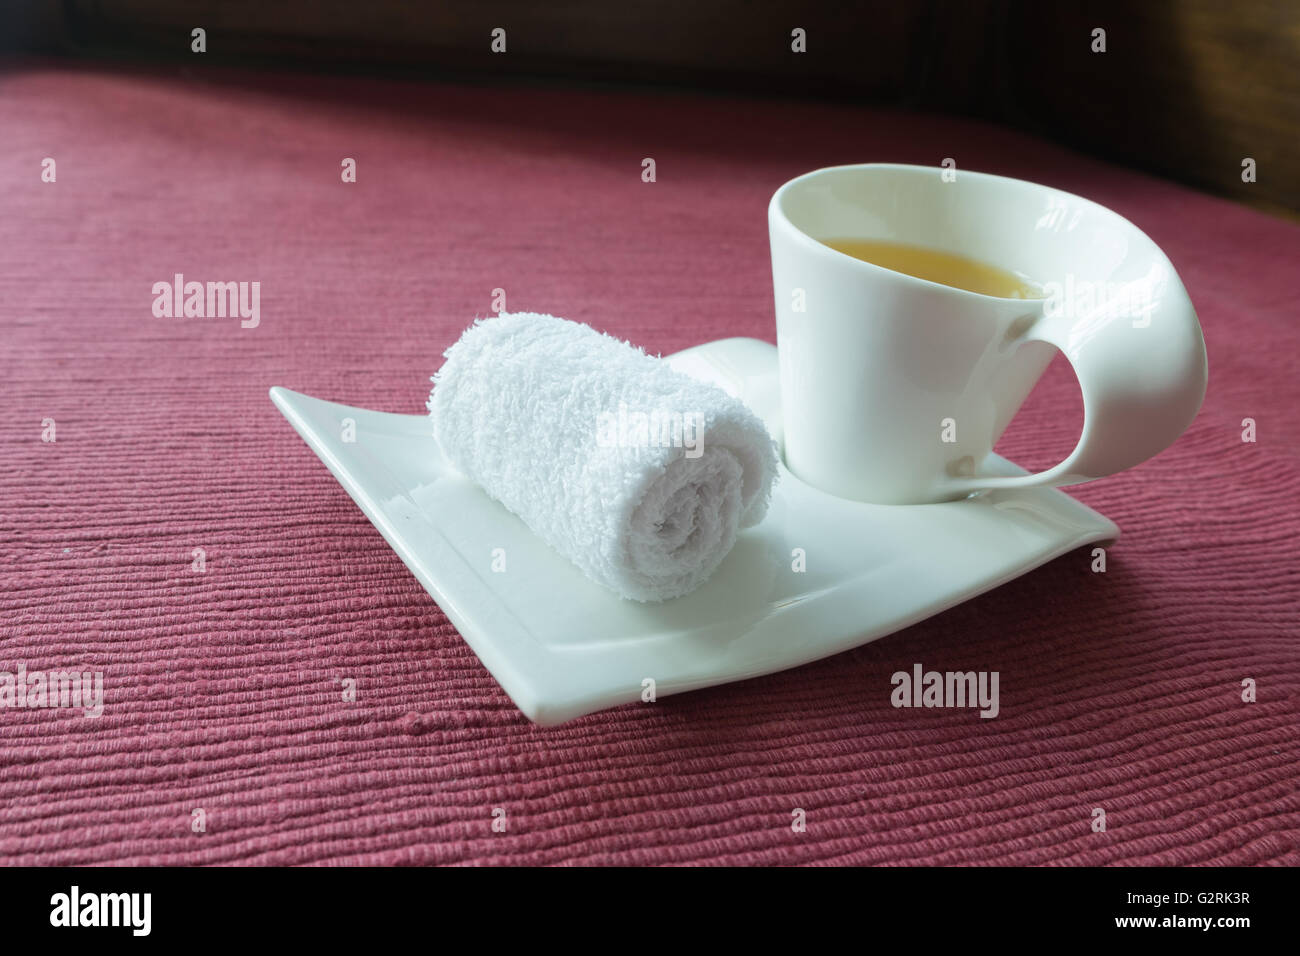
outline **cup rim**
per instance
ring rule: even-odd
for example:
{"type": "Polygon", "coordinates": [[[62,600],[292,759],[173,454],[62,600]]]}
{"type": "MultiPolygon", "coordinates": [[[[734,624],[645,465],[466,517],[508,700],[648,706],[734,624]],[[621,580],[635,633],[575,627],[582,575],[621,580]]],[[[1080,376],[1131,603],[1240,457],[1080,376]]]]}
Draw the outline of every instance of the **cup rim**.
{"type": "MultiPolygon", "coordinates": [[[[843,253],[810,235],[791,220],[783,206],[786,197],[793,189],[810,180],[848,171],[905,171],[909,173],[924,173],[941,176],[945,167],[895,163],[858,163],[821,167],[804,173],[785,182],[773,193],[768,208],[769,222],[778,221],[796,237],[800,244],[848,261],[861,268],[922,284],[932,290],[941,290],[962,297],[974,296],[978,299],[1002,303],[1042,303],[1045,298],[1026,298],[995,296],[937,282],[887,268],[843,253]]],[[[1108,207],[1082,196],[1046,184],[995,174],[963,169],[958,174],[964,178],[971,177],[986,181],[998,181],[1049,192],[1083,204],[1127,229],[1150,246],[1151,251],[1169,264],[1168,258],[1156,243],[1131,221],[1108,207]]]]}

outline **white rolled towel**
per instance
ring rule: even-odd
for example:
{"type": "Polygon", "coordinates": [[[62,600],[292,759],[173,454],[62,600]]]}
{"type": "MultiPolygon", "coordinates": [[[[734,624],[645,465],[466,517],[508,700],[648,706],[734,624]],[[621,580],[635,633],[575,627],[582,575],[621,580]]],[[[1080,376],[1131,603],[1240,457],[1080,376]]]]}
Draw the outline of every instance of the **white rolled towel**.
{"type": "Polygon", "coordinates": [[[766,512],[777,469],[776,448],[762,421],[740,401],[716,387],[691,378],[633,346],[581,324],[548,315],[516,312],[476,321],[447,352],[428,403],[436,438],[453,465],[526,523],[532,531],[597,582],[627,598],[654,603],[686,594],[704,583],[733,548],[739,529],[757,524],[766,512]]]}

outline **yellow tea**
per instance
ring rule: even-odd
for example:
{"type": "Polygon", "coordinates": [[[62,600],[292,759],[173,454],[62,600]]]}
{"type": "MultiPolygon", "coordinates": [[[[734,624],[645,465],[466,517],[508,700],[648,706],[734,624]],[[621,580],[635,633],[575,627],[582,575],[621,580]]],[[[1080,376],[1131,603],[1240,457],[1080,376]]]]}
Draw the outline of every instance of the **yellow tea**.
{"type": "Polygon", "coordinates": [[[968,257],[924,247],[877,240],[844,238],[820,240],[826,245],[843,253],[886,269],[952,287],[986,295],[1007,298],[1041,298],[1045,295],[1039,287],[1026,278],[1010,271],[968,257]]]}

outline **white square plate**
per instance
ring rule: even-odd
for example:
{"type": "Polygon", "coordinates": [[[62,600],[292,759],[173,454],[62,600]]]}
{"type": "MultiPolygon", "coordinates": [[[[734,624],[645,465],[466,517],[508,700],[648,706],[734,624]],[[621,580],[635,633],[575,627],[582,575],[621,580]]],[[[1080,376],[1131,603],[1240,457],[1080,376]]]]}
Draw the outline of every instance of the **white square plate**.
{"type": "MultiPolygon", "coordinates": [[[[553,725],[605,708],[640,700],[645,680],[653,679],[658,697],[787,669],[870,642],[987,591],[1083,544],[1117,538],[1117,525],[1061,492],[1044,488],[992,493],[951,503],[902,506],[869,505],[836,498],[802,483],[782,466],[770,509],[761,525],[745,530],[714,576],[697,591],[666,603],[647,605],[622,599],[592,582],[539,539],[516,517],[449,466],[435,443],[427,416],[389,414],[336,404],[276,387],[270,397],[411,570],[523,713],[538,724],[553,725]],[[342,419],[355,419],[355,441],[343,442],[342,419]],[[506,571],[493,572],[493,550],[504,548],[506,571]],[[802,549],[806,570],[794,571],[794,549],[802,549]]],[[[727,339],[687,350],[667,359],[679,370],[723,387],[748,402],[780,442],[777,358],[774,346],[754,339],[727,339]]],[[[1024,470],[995,455],[987,469],[1012,475],[1024,470]]]]}

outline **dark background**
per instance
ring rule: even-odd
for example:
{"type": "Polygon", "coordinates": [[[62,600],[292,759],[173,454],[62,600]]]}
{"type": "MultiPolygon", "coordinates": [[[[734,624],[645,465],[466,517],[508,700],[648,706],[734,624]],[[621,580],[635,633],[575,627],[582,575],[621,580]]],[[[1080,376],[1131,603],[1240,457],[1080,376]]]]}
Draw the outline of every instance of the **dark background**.
{"type": "Polygon", "coordinates": [[[980,117],[1032,131],[1082,150],[1296,218],[1300,208],[1300,3],[1295,0],[1180,0],[1053,2],[1018,0],[886,0],[782,2],[775,0],[665,0],[653,3],[503,0],[433,3],[405,0],[5,0],[0,17],[0,50],[10,62],[33,55],[178,65],[194,70],[238,65],[270,69],[394,74],[485,83],[586,83],[681,86],[771,96],[831,98],[980,117]],[[208,30],[208,48],[201,61],[190,51],[190,31],[198,25],[208,30]],[[1240,167],[1245,156],[1257,160],[1257,182],[1243,183],[1240,167]],[[507,53],[489,50],[494,27],[507,30],[507,53]],[[791,52],[791,29],[807,33],[807,53],[791,52]],[[1092,30],[1106,29],[1106,53],[1092,52],[1092,30]]]}

